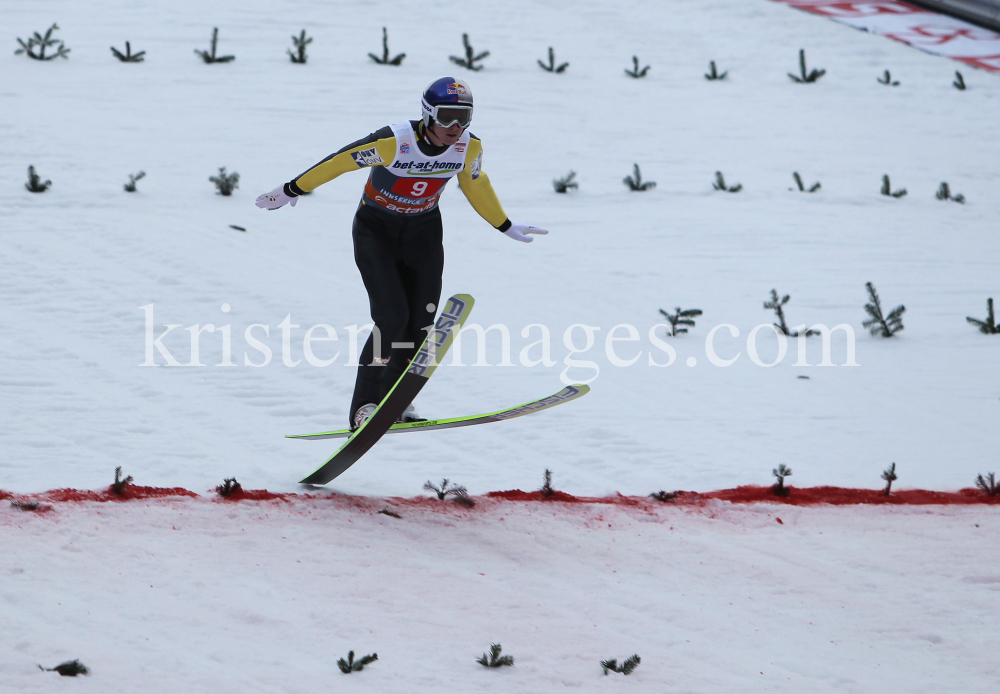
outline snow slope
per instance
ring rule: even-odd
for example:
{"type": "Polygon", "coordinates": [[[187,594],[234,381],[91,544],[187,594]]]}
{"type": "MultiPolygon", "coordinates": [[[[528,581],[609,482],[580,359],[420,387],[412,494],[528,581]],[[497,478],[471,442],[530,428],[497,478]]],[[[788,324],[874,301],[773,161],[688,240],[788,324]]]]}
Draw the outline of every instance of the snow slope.
{"type": "MultiPolygon", "coordinates": [[[[56,487],[105,488],[119,465],[140,484],[192,489],[203,496],[155,501],[59,503],[40,513],[0,504],[0,682],[13,691],[176,692],[428,691],[987,692],[997,689],[995,507],[796,507],[709,502],[692,506],[531,503],[479,498],[475,510],[418,498],[424,480],[448,477],[473,492],[538,486],[547,467],[562,491],[589,496],[769,483],[773,466],[790,465],[793,484],[881,487],[880,470],[896,461],[900,486],[956,491],[996,465],[998,341],[967,326],[998,287],[997,76],[965,70],[968,92],[950,87],[955,63],[764,0],[539,3],[339,2],[41,2],[2,5],[7,42],[58,22],[72,57],[44,65],[8,54],[0,98],[0,489],[28,495],[56,487]],[[563,333],[575,323],[601,328],[586,355],[601,369],[587,398],[550,411],[493,426],[389,437],[328,489],[272,502],[221,503],[204,493],[234,475],[247,487],[289,493],[337,444],[283,440],[282,436],[343,427],[353,382],[348,327],[367,322],[367,303],[352,257],[349,230],[363,175],[335,180],[291,209],[262,213],[252,199],[381,125],[415,116],[422,86],[449,71],[463,32],[491,55],[470,79],[478,103],[473,130],[485,143],[485,166],[510,216],[553,231],[529,246],[512,243],[482,223],[454,187],[445,194],[446,293],[469,292],[478,299],[472,322],[509,326],[513,367],[442,366],[416,404],[435,418],[498,409],[557,391],[569,351],[563,333]],[[795,366],[795,348],[773,369],[750,363],[745,336],[773,317],[761,307],[772,288],[791,295],[788,324],[853,325],[859,367],[820,367],[820,342],[809,338],[807,366],[795,366]],[[191,358],[186,326],[230,325],[234,367],[223,367],[221,332],[201,334],[201,367],[145,367],[145,307],[151,304],[164,346],[184,364],[191,358]],[[704,310],[691,334],[671,340],[678,358],[666,369],[648,366],[649,330],[674,306],[704,310]],[[887,341],[861,330],[866,281],[876,284],[888,309],[904,302],[906,331],[887,341]],[[539,336],[534,323],[550,328],[553,366],[525,367],[518,354],[539,336]],[[306,361],[302,337],[316,323],[336,327],[339,343],[314,345],[323,368],[306,361]],[[641,341],[613,345],[632,367],[612,364],[604,339],[619,324],[635,325],[641,341]],[[485,671],[473,661],[496,640],[517,660],[510,670],[485,671]],[[813,86],[790,83],[800,47],[826,76],[813,86]],[[350,650],[380,655],[372,667],[345,678],[334,664],[350,650]],[[705,350],[709,330],[726,323],[739,327],[739,339],[717,332],[716,348],[735,365],[713,367],[705,350]],[[314,38],[307,65],[292,65],[283,51],[304,26],[314,38]],[[93,673],[73,682],[36,669],[80,657],[93,673]],[[222,166],[241,175],[239,191],[225,199],[206,180],[222,166]],[[633,676],[602,676],[600,659],[643,656],[633,676]],[[215,25],[229,65],[204,65],[191,51],[206,48],[215,25]],[[269,325],[267,367],[243,337],[252,324],[269,325]],[[635,162],[657,188],[632,194],[620,182],[635,162]],[[402,67],[375,66],[383,25],[402,67]],[[121,65],[107,50],[128,40],[147,62],[121,65]],[[550,45],[571,68],[555,76],[536,67],[550,45]],[[29,163],[54,187],[37,196],[22,188],[29,163]],[[793,170],[823,187],[813,196],[788,191],[793,170]],[[560,197],[549,182],[575,170],[581,189],[560,197]],[[900,201],[878,195],[883,173],[910,193],[900,201]],[[944,180],[969,200],[964,206],[933,199],[944,180]],[[716,170],[745,189],[734,196],[711,190],[716,170]],[[633,54],[653,67],[643,81],[624,76],[633,54]],[[730,74],[723,83],[703,80],[710,59],[730,74]],[[120,188],[139,169],[147,172],[133,195],[120,188]],[[903,85],[889,89],[874,81],[887,68],[903,85]],[[284,366],[280,323],[294,327],[284,366]]],[[[777,352],[766,329],[757,343],[766,362],[777,352]]],[[[844,333],[837,333],[831,360],[846,360],[844,333]]],[[[495,331],[486,358],[495,366],[502,357],[495,331]]],[[[572,368],[566,378],[590,379],[594,369],[572,368]]]]}
{"type": "MultiPolygon", "coordinates": [[[[510,424],[386,441],[334,486],[355,493],[412,494],[429,475],[460,478],[473,492],[532,485],[549,466],[567,491],[642,493],[665,487],[707,489],[766,480],[776,462],[792,466],[797,484],[877,485],[881,468],[897,461],[901,484],[955,490],[996,461],[991,432],[1000,411],[998,344],[965,324],[997,291],[997,77],[972,73],[967,93],[950,87],[954,64],[777,4],[762,2],[581,3],[467,7],[431,3],[415,18],[400,4],[257,3],[84,5],[62,2],[9,6],[5,25],[23,37],[57,19],[71,60],[40,64],[11,54],[2,92],[2,307],[2,487],[21,491],[104,485],[117,464],[145,484],[208,489],[230,474],[255,486],[287,491],[332,450],[329,443],[285,441],[283,435],[342,427],[353,382],[344,327],[368,321],[366,299],[353,262],[349,229],[363,174],[337,179],[294,209],[259,212],[251,200],[344,144],[388,122],[414,117],[423,84],[451,70],[463,30],[492,55],[471,79],[478,103],[474,132],[484,140],[486,168],[510,216],[553,230],[530,246],[515,245],[486,226],[454,188],[444,198],[448,292],[468,291],[478,298],[474,322],[510,326],[513,360],[539,333],[521,338],[522,328],[538,322],[551,328],[553,367],[442,368],[417,403],[426,415],[447,416],[498,409],[556,391],[567,354],[562,335],[575,322],[601,328],[589,358],[602,369],[585,401],[510,424]],[[793,367],[794,351],[774,369],[751,364],[744,340],[753,327],[773,320],[761,307],[771,288],[790,294],[789,323],[851,324],[857,332],[857,367],[793,367]],[[156,334],[177,323],[163,343],[187,364],[189,325],[231,325],[235,367],[221,367],[221,334],[201,335],[202,367],[144,367],[144,305],[155,305],[156,334]],[[677,304],[706,311],[692,334],[674,341],[679,358],[668,368],[648,367],[648,329],[677,304]],[[893,340],[869,338],[861,328],[866,281],[875,282],[888,308],[904,302],[906,330],[893,340]],[[268,324],[274,359],[264,368],[243,367],[248,325],[268,324]],[[321,322],[338,329],[339,344],[317,344],[318,358],[340,357],[324,369],[302,360],[305,329],[321,322]],[[617,343],[622,358],[642,357],[627,369],[609,364],[603,338],[620,322],[637,326],[640,344],[617,343]],[[718,335],[719,353],[743,357],[729,369],[710,366],[704,353],[707,330],[725,322],[740,327],[739,339],[718,335]],[[391,51],[408,53],[399,69],[375,65],[365,54],[379,49],[381,25],[389,25],[391,51]],[[792,84],[799,46],[827,74],[817,85],[792,84]],[[241,174],[240,188],[232,198],[219,197],[206,179],[222,165],[241,174]],[[314,37],[308,65],[293,65],[283,53],[302,26],[314,37]],[[220,27],[219,52],[237,55],[233,63],[206,66],[192,52],[207,47],[213,25],[220,27]],[[534,62],[551,45],[572,66],[562,75],[545,74],[534,62]],[[29,163],[55,184],[46,194],[30,195],[21,185],[29,163]],[[632,194],[620,182],[637,161],[655,190],[632,194]],[[126,41],[147,53],[146,63],[121,64],[107,50],[126,41]],[[824,185],[814,196],[789,192],[792,170],[824,185]],[[968,198],[966,206],[936,201],[932,195],[942,179],[968,198]],[[911,194],[900,201],[877,195],[883,172],[911,194]],[[574,169],[580,190],[556,196],[549,181],[574,169]],[[737,196],[711,191],[714,170],[745,186],[737,196]],[[279,323],[292,322],[291,367],[282,365],[279,323]],[[653,68],[643,81],[622,74],[634,53],[653,68]],[[731,75],[719,84],[701,78],[710,58],[731,75]],[[121,191],[127,173],[148,172],[133,196],[121,191]],[[892,90],[874,81],[886,67],[904,84],[892,90]]],[[[772,359],[774,337],[760,335],[762,360],[772,359]]],[[[837,334],[833,361],[844,364],[843,335],[837,334]]],[[[586,380],[594,370],[573,369],[566,377],[586,380]]],[[[501,361],[495,332],[488,362],[501,361]]],[[[812,341],[809,362],[819,363],[819,342],[812,341]]]]}
{"type": "Polygon", "coordinates": [[[200,500],[63,505],[42,516],[0,507],[0,532],[11,539],[0,560],[5,627],[0,633],[0,672],[11,692],[53,692],[69,686],[79,692],[441,692],[852,692],[988,692],[996,690],[995,628],[1000,577],[992,550],[1000,518],[979,508],[729,506],[717,502],[701,508],[674,508],[654,502],[642,507],[481,500],[468,512],[453,503],[338,498],[329,500],[226,504],[200,500]],[[93,674],[71,683],[37,669],[79,657],[93,674]],[[516,660],[513,667],[490,671],[474,662],[495,641],[516,660]],[[343,677],[334,663],[350,650],[380,658],[362,672],[343,677]],[[602,675],[600,661],[636,654],[643,660],[632,676],[602,675]],[[388,505],[401,519],[376,513],[388,505]]]}

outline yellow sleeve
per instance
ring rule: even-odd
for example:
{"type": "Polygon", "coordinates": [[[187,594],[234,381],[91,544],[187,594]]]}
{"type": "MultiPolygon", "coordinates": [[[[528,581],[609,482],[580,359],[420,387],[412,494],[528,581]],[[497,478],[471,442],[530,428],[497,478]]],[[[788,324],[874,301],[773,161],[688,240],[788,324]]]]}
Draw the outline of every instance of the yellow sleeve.
{"type": "Polygon", "coordinates": [[[482,170],[482,147],[481,142],[478,138],[472,137],[468,146],[465,166],[457,176],[461,189],[474,209],[489,223],[496,228],[500,228],[508,219],[487,175],[482,170]]]}
{"type": "Polygon", "coordinates": [[[302,192],[307,193],[345,173],[391,162],[395,156],[396,140],[390,128],[385,127],[365,138],[347,146],[323,160],[294,179],[292,183],[302,192]]]}

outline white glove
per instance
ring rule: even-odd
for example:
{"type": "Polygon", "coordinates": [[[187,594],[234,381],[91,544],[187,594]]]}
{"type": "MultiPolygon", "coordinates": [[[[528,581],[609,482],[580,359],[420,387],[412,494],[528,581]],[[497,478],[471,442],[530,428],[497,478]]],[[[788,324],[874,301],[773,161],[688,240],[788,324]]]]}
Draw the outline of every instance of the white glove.
{"type": "Polygon", "coordinates": [[[297,197],[289,197],[284,191],[284,186],[279,186],[268,193],[261,195],[256,198],[255,205],[261,209],[275,210],[289,203],[293,208],[297,202],[297,197]]]}
{"type": "Polygon", "coordinates": [[[550,232],[544,229],[528,225],[513,224],[508,230],[502,233],[510,238],[525,243],[529,243],[534,240],[528,235],[546,235],[550,232]]]}

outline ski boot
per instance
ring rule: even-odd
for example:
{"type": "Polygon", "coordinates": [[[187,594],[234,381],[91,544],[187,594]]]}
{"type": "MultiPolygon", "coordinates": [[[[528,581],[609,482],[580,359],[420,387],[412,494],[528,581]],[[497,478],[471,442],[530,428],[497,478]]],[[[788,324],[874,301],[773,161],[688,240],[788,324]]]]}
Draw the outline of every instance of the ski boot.
{"type": "Polygon", "coordinates": [[[397,421],[397,423],[403,423],[427,421],[427,419],[419,416],[416,412],[412,403],[410,403],[397,421]]]}
{"type": "Polygon", "coordinates": [[[372,415],[377,408],[377,404],[373,403],[369,403],[360,407],[354,414],[351,421],[351,432],[355,431],[361,427],[372,415]]]}

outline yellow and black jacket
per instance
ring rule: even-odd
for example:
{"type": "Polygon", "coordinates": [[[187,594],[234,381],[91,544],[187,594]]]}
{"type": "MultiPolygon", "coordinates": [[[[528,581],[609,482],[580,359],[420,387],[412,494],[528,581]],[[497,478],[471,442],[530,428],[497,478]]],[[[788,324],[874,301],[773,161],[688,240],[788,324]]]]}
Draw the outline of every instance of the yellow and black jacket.
{"type": "Polygon", "coordinates": [[[424,136],[424,127],[421,121],[408,121],[382,128],[362,139],[350,144],[321,161],[285,185],[284,192],[293,197],[309,192],[344,173],[362,168],[372,168],[362,196],[362,204],[391,215],[418,215],[434,210],[449,179],[457,176],[462,191],[477,212],[490,224],[501,231],[506,231],[511,225],[481,165],[482,159],[482,142],[467,130],[455,145],[435,147],[424,136]]]}

